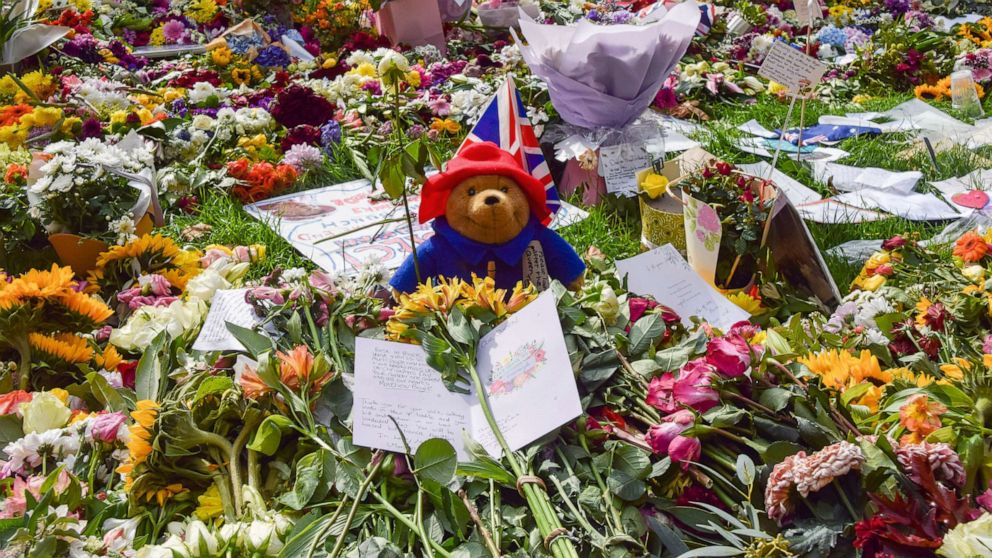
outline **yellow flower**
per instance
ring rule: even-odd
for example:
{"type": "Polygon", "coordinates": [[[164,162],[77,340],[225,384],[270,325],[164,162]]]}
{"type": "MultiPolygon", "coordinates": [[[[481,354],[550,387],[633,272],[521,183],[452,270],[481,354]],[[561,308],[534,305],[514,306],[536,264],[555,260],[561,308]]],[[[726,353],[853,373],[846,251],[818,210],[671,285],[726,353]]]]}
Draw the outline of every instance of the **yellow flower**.
{"type": "Polygon", "coordinates": [[[731,294],[725,294],[725,297],[740,308],[746,311],[753,316],[764,312],[760,301],[747,293],[742,291],[731,294]]]}
{"type": "Polygon", "coordinates": [[[863,104],[871,100],[873,98],[869,95],[863,94],[857,94],[852,99],[852,103],[857,104],[863,104]]]}
{"type": "Polygon", "coordinates": [[[494,279],[490,277],[480,278],[473,274],[472,277],[472,283],[465,282],[462,286],[462,295],[465,300],[461,302],[466,307],[474,305],[484,310],[491,311],[497,318],[505,316],[508,312],[505,302],[505,290],[495,288],[495,283],[494,279]]]}
{"type": "Polygon", "coordinates": [[[126,123],[127,116],[127,112],[122,110],[118,110],[111,113],[110,118],[110,124],[122,124],[126,123]]]}
{"type": "Polygon", "coordinates": [[[321,65],[322,69],[329,69],[335,67],[337,64],[337,60],[333,57],[329,57],[323,61],[321,65]]]}
{"type": "Polygon", "coordinates": [[[234,83],[239,85],[251,82],[252,77],[251,69],[247,68],[236,68],[231,71],[231,78],[234,83]]]}
{"type": "Polygon", "coordinates": [[[65,390],[61,388],[54,388],[48,391],[50,393],[60,400],[63,404],[68,405],[69,401],[69,393],[65,390]]]}
{"type": "Polygon", "coordinates": [[[856,286],[862,290],[867,291],[875,291],[885,283],[885,277],[880,275],[873,275],[875,276],[856,279],[856,286]]]}
{"type": "Polygon", "coordinates": [[[349,72],[363,77],[367,77],[372,78],[376,77],[377,73],[376,68],[373,64],[366,62],[360,64],[349,72]]]}
{"type": "Polygon", "coordinates": [[[773,81],[770,81],[767,89],[767,93],[771,95],[777,95],[786,92],[788,89],[788,87],[773,81]]]}
{"type": "Polygon", "coordinates": [[[113,310],[100,300],[85,293],[69,290],[57,296],[58,302],[72,313],[76,315],[87,319],[94,324],[101,324],[113,315],[113,310]]]}
{"type": "Polygon", "coordinates": [[[644,178],[639,185],[641,189],[651,198],[654,199],[665,192],[669,183],[668,178],[650,171],[644,178]]]}
{"type": "Polygon", "coordinates": [[[101,369],[109,371],[114,371],[123,360],[116,348],[112,345],[108,344],[102,355],[96,355],[94,358],[94,364],[101,369]]]}
{"type": "Polygon", "coordinates": [[[223,67],[229,64],[232,58],[232,51],[226,45],[211,51],[211,59],[214,64],[223,67]]]}
{"type": "Polygon", "coordinates": [[[415,70],[410,70],[412,71],[407,72],[404,78],[406,82],[415,88],[421,86],[421,77],[420,73],[415,70]]]}
{"type": "Polygon", "coordinates": [[[520,310],[536,298],[537,294],[536,290],[533,284],[529,284],[525,287],[522,281],[518,281],[514,288],[506,305],[508,313],[514,313],[520,310]]]}
{"type": "Polygon", "coordinates": [[[187,7],[187,14],[198,23],[207,23],[214,17],[218,9],[218,6],[215,0],[196,0],[187,7]]]}
{"type": "Polygon", "coordinates": [[[33,332],[28,334],[28,340],[32,349],[41,353],[45,356],[70,364],[86,363],[92,359],[93,351],[85,340],[72,333],[58,333],[50,336],[39,333],[33,332]]]}
{"type": "Polygon", "coordinates": [[[868,391],[854,403],[864,405],[875,411],[881,396],[881,388],[893,380],[893,373],[881,370],[878,359],[867,350],[863,350],[857,357],[847,350],[830,349],[822,351],[814,355],[808,355],[798,360],[820,378],[824,386],[842,392],[866,382],[873,384],[868,391]]]}
{"type": "Polygon", "coordinates": [[[200,520],[205,522],[219,516],[223,513],[223,502],[219,490],[215,484],[212,484],[204,493],[197,497],[198,505],[193,514],[200,520]]]}
{"type": "Polygon", "coordinates": [[[431,129],[444,133],[451,134],[456,134],[460,131],[461,127],[459,123],[451,119],[444,119],[434,118],[430,126],[431,129]]]}
{"type": "Polygon", "coordinates": [[[149,37],[149,45],[160,46],[165,43],[164,24],[156,28],[152,31],[149,37]]]}
{"type": "Polygon", "coordinates": [[[953,363],[944,364],[939,367],[945,378],[957,381],[963,380],[964,372],[970,370],[973,365],[970,361],[959,357],[952,358],[953,363]]]}

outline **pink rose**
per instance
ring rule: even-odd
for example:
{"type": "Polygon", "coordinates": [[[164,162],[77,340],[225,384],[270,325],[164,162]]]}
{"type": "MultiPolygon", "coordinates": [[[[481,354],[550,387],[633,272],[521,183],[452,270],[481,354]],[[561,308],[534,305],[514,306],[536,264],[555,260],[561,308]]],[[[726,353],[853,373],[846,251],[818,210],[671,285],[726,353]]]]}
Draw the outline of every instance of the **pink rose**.
{"type": "Polygon", "coordinates": [[[692,412],[684,409],[662,418],[662,423],[651,426],[648,431],[645,437],[654,452],[660,455],[668,455],[671,442],[694,423],[695,417],[692,412]]]}
{"type": "Polygon", "coordinates": [[[227,252],[216,248],[213,248],[206,251],[199,261],[200,265],[204,268],[208,267],[216,261],[223,258],[227,258],[229,256],[227,252]]]}
{"type": "Polygon", "coordinates": [[[107,443],[115,443],[118,439],[118,434],[122,425],[127,421],[127,416],[123,413],[117,412],[101,414],[95,417],[90,424],[90,435],[96,440],[107,443]]]}
{"type": "Polygon", "coordinates": [[[674,461],[680,463],[683,470],[688,469],[689,463],[697,460],[701,454],[701,444],[698,439],[679,435],[674,438],[670,444],[668,450],[669,457],[674,461]]]}
{"type": "Polygon", "coordinates": [[[713,366],[722,374],[729,377],[737,377],[743,375],[750,365],[751,361],[751,351],[746,341],[738,335],[729,335],[712,339],[707,344],[707,350],[706,361],[713,366]]]}
{"type": "Polygon", "coordinates": [[[170,296],[172,287],[169,281],[163,276],[156,274],[152,274],[139,277],[139,283],[144,294],[150,294],[159,297],[170,296]]]}
{"type": "Polygon", "coordinates": [[[715,406],[719,400],[719,395],[716,390],[710,387],[713,367],[700,358],[685,365],[681,370],[677,379],[671,372],[665,374],[652,380],[649,385],[646,400],[648,404],[666,413],[672,413],[681,410],[683,406],[692,408],[699,412],[703,412],[715,406]]]}

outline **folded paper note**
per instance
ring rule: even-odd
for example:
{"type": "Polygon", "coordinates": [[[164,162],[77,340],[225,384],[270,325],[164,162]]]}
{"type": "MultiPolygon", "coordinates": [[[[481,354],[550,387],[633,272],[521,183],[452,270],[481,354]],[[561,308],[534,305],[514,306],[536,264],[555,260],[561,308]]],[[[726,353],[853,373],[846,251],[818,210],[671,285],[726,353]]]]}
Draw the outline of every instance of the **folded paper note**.
{"type": "MultiPolygon", "coordinates": [[[[404,453],[403,437],[412,451],[429,438],[446,438],[455,448],[461,460],[470,457],[464,446],[464,433],[479,442],[493,458],[501,456],[501,450],[486,420],[476,393],[462,394],[448,391],[443,384],[439,373],[428,365],[422,348],[414,345],[358,337],[356,347],[353,419],[355,445],[404,453]]],[[[501,431],[511,448],[519,449],[580,415],[582,411],[574,376],[559,321],[554,293],[546,292],[480,340],[477,355],[477,368],[489,402],[501,431]]]]}
{"type": "Polygon", "coordinates": [[[678,313],[686,325],[691,323],[690,317],[697,316],[717,327],[725,329],[740,321],[748,319],[750,315],[730,301],[695,272],[670,243],[661,247],[624,260],[616,261],[619,276],[626,275],[630,292],[653,297],[660,303],[670,307],[678,313]]]}

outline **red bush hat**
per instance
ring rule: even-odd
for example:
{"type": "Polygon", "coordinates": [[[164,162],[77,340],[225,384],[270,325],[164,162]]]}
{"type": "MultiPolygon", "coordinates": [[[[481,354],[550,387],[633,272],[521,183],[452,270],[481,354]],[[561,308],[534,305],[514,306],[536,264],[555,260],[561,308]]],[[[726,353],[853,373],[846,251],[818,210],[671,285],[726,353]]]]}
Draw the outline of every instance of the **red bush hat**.
{"type": "Polygon", "coordinates": [[[447,201],[451,191],[465,179],[479,175],[497,175],[509,177],[517,183],[527,197],[531,211],[542,223],[548,223],[551,212],[546,205],[546,194],[543,184],[523,169],[518,161],[508,152],[491,142],[482,142],[467,146],[447,163],[446,170],[429,178],[422,189],[419,213],[419,222],[423,223],[445,214],[447,201]]]}

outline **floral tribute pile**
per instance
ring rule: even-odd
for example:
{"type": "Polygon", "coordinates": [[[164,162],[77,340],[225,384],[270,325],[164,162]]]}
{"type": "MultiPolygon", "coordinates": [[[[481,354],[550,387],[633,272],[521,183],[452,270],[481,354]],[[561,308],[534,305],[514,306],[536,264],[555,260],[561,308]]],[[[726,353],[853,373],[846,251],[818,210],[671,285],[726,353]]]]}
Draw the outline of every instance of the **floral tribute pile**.
{"type": "MultiPolygon", "coordinates": [[[[449,384],[475,369],[470,348],[484,331],[527,305],[536,295],[528,284],[503,292],[489,280],[429,282],[395,301],[389,296],[388,273],[373,262],[351,277],[282,264],[272,246],[216,243],[208,224],[179,228],[173,217],[198,214],[207,200],[223,197],[246,203],[361,176],[376,178],[396,203],[428,166],[450,156],[506,76],[513,73],[536,132],[557,120],[544,83],[529,73],[507,31],[475,24],[474,14],[515,4],[493,0],[444,25],[446,47],[394,45],[372,25],[381,3],[367,0],[272,2],[209,0],[43,0],[0,9],[0,39],[6,44],[23,32],[63,25],[65,37],[9,67],[0,87],[0,556],[140,557],[566,557],[971,557],[992,555],[992,230],[976,229],[924,248],[916,238],[894,236],[873,254],[838,307],[829,309],[794,296],[770,276],[727,294],[752,317],[722,330],[625,288],[610,257],[590,248],[581,291],[552,286],[582,403],[582,416],[520,451],[496,460],[470,439],[471,458],[459,461],[450,443],[432,439],[405,455],[359,448],[351,441],[355,340],[360,336],[420,343],[449,384]],[[218,291],[240,288],[261,326],[232,329],[245,351],[199,351],[192,348],[218,291]],[[77,237],[79,264],[51,248],[59,234],[77,237]],[[177,54],[162,59],[142,55],[170,48],[177,54]]],[[[717,102],[783,94],[753,72],[775,41],[787,41],[832,64],[817,94],[850,101],[893,89],[936,102],[948,96],[951,70],[971,69],[980,98],[992,78],[992,18],[941,28],[937,16],[952,16],[941,2],[829,0],[812,27],[799,23],[791,2],[741,1],[719,7],[654,100],[654,108],[683,118],[709,119],[717,102]]],[[[727,177],[722,191],[693,191],[727,210],[738,252],[758,260],[766,250],[755,242],[769,209],[756,186],[727,177]]],[[[519,2],[548,22],[633,23],[652,1],[519,2]]]]}

